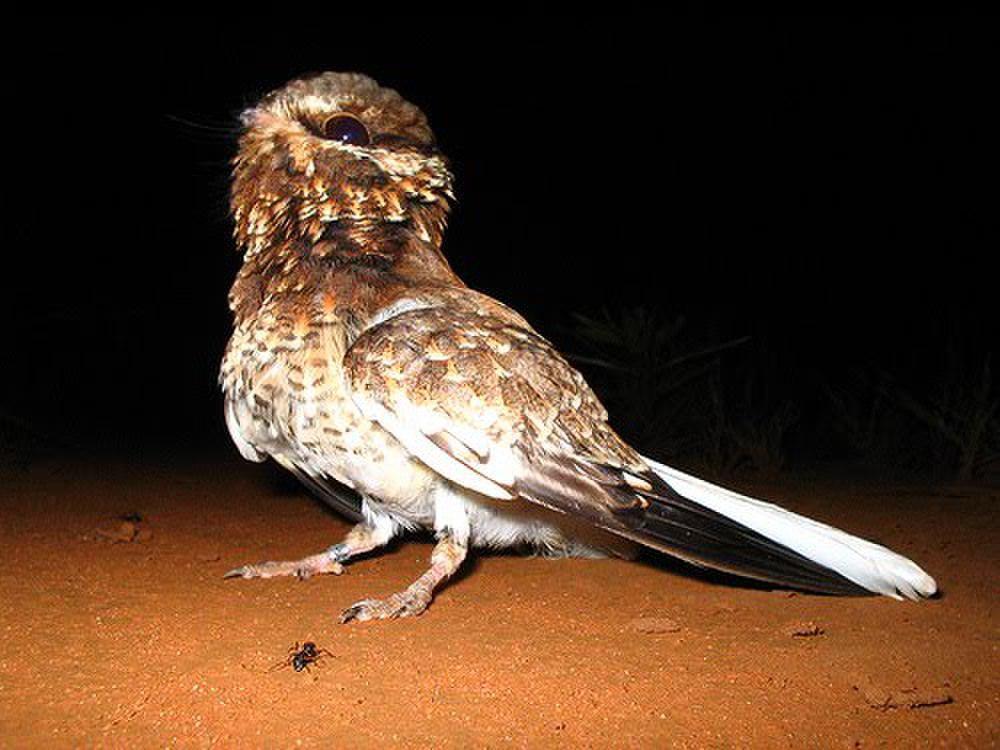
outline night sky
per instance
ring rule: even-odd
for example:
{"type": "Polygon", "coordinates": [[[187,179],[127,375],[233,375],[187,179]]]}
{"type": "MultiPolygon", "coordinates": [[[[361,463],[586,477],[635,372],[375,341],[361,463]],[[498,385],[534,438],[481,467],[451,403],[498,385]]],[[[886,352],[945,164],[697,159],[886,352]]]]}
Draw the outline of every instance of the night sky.
{"type": "Polygon", "coordinates": [[[628,20],[585,23],[399,22],[319,16],[276,21],[274,11],[260,26],[171,22],[25,24],[7,29],[20,48],[5,45],[5,239],[0,306],[5,334],[0,415],[76,446],[102,445],[126,453],[144,444],[183,449],[226,444],[216,373],[230,320],[225,297],[239,265],[227,212],[228,162],[235,150],[236,115],[260,95],[301,73],[321,70],[364,71],[424,109],[457,176],[458,197],[444,250],[464,281],[514,306],[561,345],[571,313],[639,305],[686,317],[692,329],[718,339],[747,335],[764,344],[781,363],[779,388],[810,372],[831,377],[871,362],[915,381],[934,369],[951,341],[984,351],[1000,340],[993,261],[997,252],[997,24],[981,20],[628,20]]]}

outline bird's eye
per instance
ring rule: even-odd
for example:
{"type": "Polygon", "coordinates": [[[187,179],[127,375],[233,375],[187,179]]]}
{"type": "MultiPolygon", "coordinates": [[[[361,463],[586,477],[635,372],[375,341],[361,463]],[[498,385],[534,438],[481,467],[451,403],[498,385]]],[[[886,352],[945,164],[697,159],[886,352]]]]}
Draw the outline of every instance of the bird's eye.
{"type": "Polygon", "coordinates": [[[329,117],[323,124],[323,135],[328,139],[351,145],[363,146],[368,144],[370,140],[368,131],[362,122],[354,116],[346,114],[339,114],[329,117]]]}

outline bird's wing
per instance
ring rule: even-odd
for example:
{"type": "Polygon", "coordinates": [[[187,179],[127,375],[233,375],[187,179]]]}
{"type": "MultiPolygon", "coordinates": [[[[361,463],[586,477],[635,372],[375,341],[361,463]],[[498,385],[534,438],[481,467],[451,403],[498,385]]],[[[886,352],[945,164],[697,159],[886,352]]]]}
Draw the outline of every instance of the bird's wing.
{"type": "Polygon", "coordinates": [[[309,472],[306,468],[282,457],[278,462],[289,471],[318,499],[327,503],[349,519],[358,522],[364,520],[362,509],[362,498],[360,494],[346,485],[328,476],[309,472]]]}
{"type": "Polygon", "coordinates": [[[242,455],[249,460],[264,461],[268,455],[293,474],[314,494],[356,522],[363,519],[360,495],[337,478],[322,459],[325,422],[315,418],[323,403],[343,397],[339,377],[333,377],[330,370],[338,370],[346,345],[342,326],[327,318],[311,316],[296,307],[285,310],[273,306],[263,308],[257,317],[259,326],[241,325],[235,330],[224,357],[219,377],[225,394],[225,412],[227,427],[242,455]],[[304,447],[304,451],[288,451],[288,444],[304,447]]]}
{"type": "Polygon", "coordinates": [[[386,319],[363,333],[346,352],[344,366],[349,392],[363,414],[389,431],[419,460],[454,483],[499,501],[520,497],[554,510],[585,519],[601,528],[702,566],[805,589],[840,594],[874,592],[915,597],[933,593],[933,581],[910,561],[886,549],[772,505],[734,495],[718,487],[708,492],[677,479],[668,468],[643,459],[610,428],[605,410],[580,374],[522,320],[496,303],[461,307],[450,304],[407,310],[386,319]]]}
{"type": "Polygon", "coordinates": [[[529,488],[557,499],[560,510],[581,512],[586,505],[611,500],[587,483],[574,491],[574,481],[589,477],[587,467],[608,465],[648,472],[644,462],[608,427],[606,412],[582,378],[542,337],[527,328],[488,312],[431,306],[398,314],[362,334],[346,354],[344,367],[352,397],[363,413],[393,434],[412,454],[450,480],[489,497],[506,500],[526,493],[529,488]]]}

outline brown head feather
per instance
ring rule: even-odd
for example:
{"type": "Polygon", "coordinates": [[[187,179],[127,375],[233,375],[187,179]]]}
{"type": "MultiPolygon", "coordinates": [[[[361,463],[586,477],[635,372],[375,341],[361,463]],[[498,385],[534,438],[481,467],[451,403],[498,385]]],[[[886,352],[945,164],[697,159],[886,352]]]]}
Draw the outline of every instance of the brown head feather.
{"type": "Polygon", "coordinates": [[[268,95],[243,113],[244,130],[234,162],[231,202],[237,243],[244,252],[245,264],[230,299],[235,311],[255,307],[265,291],[300,290],[313,284],[337,287],[337,271],[341,282],[356,280],[379,287],[380,276],[416,274],[410,281],[438,278],[459,284],[440,251],[454,181],[423,113],[395,92],[360,74],[326,73],[293,81],[268,95]],[[324,126],[332,117],[353,116],[365,127],[365,143],[347,143],[324,136],[324,126]]]}

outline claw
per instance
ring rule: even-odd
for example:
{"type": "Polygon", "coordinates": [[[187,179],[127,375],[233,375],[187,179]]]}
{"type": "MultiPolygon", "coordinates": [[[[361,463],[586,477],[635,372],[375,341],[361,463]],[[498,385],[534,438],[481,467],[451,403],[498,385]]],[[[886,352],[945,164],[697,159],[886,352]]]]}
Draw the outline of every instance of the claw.
{"type": "Polygon", "coordinates": [[[238,577],[243,578],[252,578],[254,574],[250,571],[252,566],[246,565],[237,568],[231,569],[223,575],[224,579],[234,578],[238,577]]]}
{"type": "Polygon", "coordinates": [[[345,624],[354,620],[359,621],[364,621],[369,618],[364,616],[364,602],[359,602],[344,610],[339,617],[339,624],[345,624]]]}

